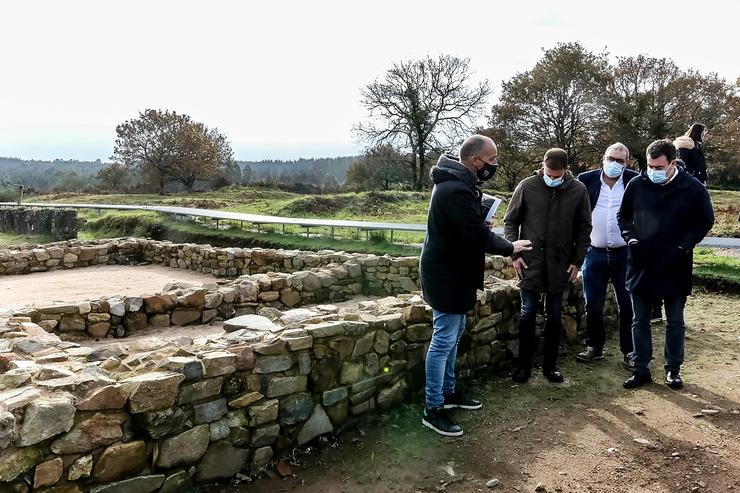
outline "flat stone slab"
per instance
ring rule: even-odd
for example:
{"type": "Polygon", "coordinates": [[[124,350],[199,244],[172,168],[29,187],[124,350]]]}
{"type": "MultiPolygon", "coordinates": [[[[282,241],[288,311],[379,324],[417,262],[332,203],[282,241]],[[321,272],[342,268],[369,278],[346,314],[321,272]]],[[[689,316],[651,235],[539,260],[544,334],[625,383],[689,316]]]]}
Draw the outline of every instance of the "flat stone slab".
{"type": "Polygon", "coordinates": [[[302,308],[299,308],[285,311],[280,318],[280,322],[285,325],[288,325],[292,323],[297,323],[317,317],[321,315],[319,312],[313,310],[302,308]]]}
{"type": "Polygon", "coordinates": [[[268,318],[258,315],[249,314],[236,317],[225,321],[223,327],[226,332],[233,332],[241,329],[245,329],[262,332],[276,332],[282,330],[282,327],[275,324],[268,318]]]}

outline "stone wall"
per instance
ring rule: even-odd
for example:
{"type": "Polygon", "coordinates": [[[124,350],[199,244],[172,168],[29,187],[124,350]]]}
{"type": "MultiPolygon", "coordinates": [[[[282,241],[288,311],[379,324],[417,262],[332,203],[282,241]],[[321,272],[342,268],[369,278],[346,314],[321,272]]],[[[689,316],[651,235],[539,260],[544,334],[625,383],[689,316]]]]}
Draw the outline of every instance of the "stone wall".
{"type": "MultiPolygon", "coordinates": [[[[225,333],[193,340],[188,338],[150,340],[147,347],[134,351],[115,341],[92,348],[65,341],[26,318],[15,318],[0,326],[0,491],[29,483],[33,491],[78,492],[175,492],[194,482],[207,482],[249,473],[267,464],[275,454],[303,445],[349,421],[393,407],[424,386],[424,356],[432,333],[431,310],[416,294],[360,302],[348,310],[327,305],[281,311],[264,305],[257,314],[243,315],[225,322],[225,333]]],[[[476,368],[508,369],[518,350],[515,326],[519,302],[517,289],[505,282],[496,282],[481,292],[458,353],[458,371],[463,377],[476,368]]],[[[230,296],[220,287],[214,290],[182,289],[171,291],[175,307],[198,299],[198,306],[214,295],[230,296]]],[[[567,294],[566,333],[571,337],[582,316],[579,287],[567,294]]],[[[252,276],[232,285],[234,297],[245,280],[253,300],[257,279],[252,276]]],[[[124,301],[124,310],[147,306],[146,297],[124,301]]],[[[77,305],[75,317],[97,313],[77,305]]]]}
{"type": "Polygon", "coordinates": [[[56,240],[64,240],[77,237],[77,211],[73,209],[41,209],[17,207],[11,208],[0,208],[0,231],[22,234],[47,234],[56,240]]]}
{"type": "MultiPolygon", "coordinates": [[[[40,248],[15,249],[9,255],[32,255],[36,260],[20,269],[76,267],[104,263],[154,262],[178,268],[208,269],[225,278],[235,269],[239,277],[198,286],[174,282],[158,293],[125,297],[115,296],[79,303],[37,307],[6,322],[0,321],[0,491],[37,491],[49,493],[180,492],[193,483],[214,481],[254,472],[268,464],[272,457],[367,416],[391,408],[423,388],[425,354],[432,334],[431,309],[417,294],[400,294],[341,308],[328,303],[375,289],[382,292],[416,289],[418,260],[329,252],[315,253],[257,249],[222,249],[127,238],[110,242],[66,242],[40,248]],[[143,328],[206,322],[223,317],[225,332],[193,337],[169,335],[167,329],[148,339],[114,340],[143,328]],[[109,338],[88,348],[77,343],[84,337],[109,338]],[[67,256],[68,262],[49,266],[46,261],[67,256]]],[[[462,378],[480,367],[506,371],[518,353],[516,323],[519,306],[518,290],[509,282],[499,280],[511,266],[499,257],[487,260],[493,273],[468,318],[468,328],[460,344],[457,369],[462,378]]],[[[564,295],[564,329],[567,340],[576,341],[585,321],[582,289],[579,283],[564,295]]],[[[612,303],[606,309],[609,326],[616,320],[612,303]]]]}
{"type": "MultiPolygon", "coordinates": [[[[130,264],[143,262],[213,274],[214,276],[232,278],[243,275],[272,272],[282,272],[289,273],[350,262],[361,265],[363,293],[380,295],[403,293],[418,289],[418,257],[393,257],[340,252],[328,250],[318,252],[253,248],[217,248],[209,245],[181,244],[137,238],[126,238],[110,240],[57,242],[51,244],[0,250],[0,275],[13,275],[105,264],[130,264]]],[[[512,279],[516,275],[509,258],[489,256],[486,260],[486,273],[502,279],[512,279]]]]}

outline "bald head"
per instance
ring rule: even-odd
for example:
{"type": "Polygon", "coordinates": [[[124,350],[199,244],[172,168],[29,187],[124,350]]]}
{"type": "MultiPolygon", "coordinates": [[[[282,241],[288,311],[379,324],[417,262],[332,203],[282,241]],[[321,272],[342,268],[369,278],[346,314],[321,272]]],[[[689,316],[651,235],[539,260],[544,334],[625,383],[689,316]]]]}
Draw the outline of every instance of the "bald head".
{"type": "Polygon", "coordinates": [[[464,163],[472,164],[470,162],[474,156],[484,156],[496,155],[496,146],[492,139],[485,136],[476,134],[469,137],[464,141],[460,149],[460,160],[464,163]]]}

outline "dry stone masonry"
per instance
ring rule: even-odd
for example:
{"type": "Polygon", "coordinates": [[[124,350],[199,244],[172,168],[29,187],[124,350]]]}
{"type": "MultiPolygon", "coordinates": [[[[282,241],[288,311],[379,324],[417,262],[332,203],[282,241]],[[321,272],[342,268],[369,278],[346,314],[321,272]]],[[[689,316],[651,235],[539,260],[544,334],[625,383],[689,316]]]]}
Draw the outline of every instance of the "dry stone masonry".
{"type": "MultiPolygon", "coordinates": [[[[67,241],[41,245],[26,245],[9,249],[0,249],[0,275],[14,275],[98,265],[117,264],[124,265],[148,263],[174,268],[187,269],[222,277],[234,278],[245,275],[274,272],[290,273],[325,267],[331,264],[351,264],[360,268],[364,284],[364,292],[375,294],[389,294],[413,291],[418,288],[418,257],[393,258],[385,256],[339,252],[328,250],[317,252],[255,248],[217,248],[209,245],[183,244],[137,238],[88,241],[67,241]]],[[[515,274],[510,259],[501,257],[488,257],[486,261],[487,273],[503,279],[512,279],[515,274]]]]}
{"type": "MultiPolygon", "coordinates": [[[[38,254],[56,249],[78,257],[71,264],[154,262],[184,268],[210,269],[225,277],[233,273],[239,277],[197,286],[173,282],[160,292],[136,297],[113,296],[80,303],[36,307],[0,323],[0,491],[32,491],[65,493],[166,492],[186,491],[189,485],[226,479],[261,469],[276,455],[365,417],[392,408],[423,388],[425,354],[432,334],[431,309],[416,292],[417,260],[327,252],[320,254],[252,249],[225,249],[127,239],[110,242],[64,244],[11,251],[11,270],[18,270],[18,255],[31,254],[41,266],[38,254]],[[212,321],[223,318],[223,332],[200,337],[168,336],[168,326],[212,321]],[[146,327],[163,327],[157,336],[130,345],[122,338],[146,327]],[[355,303],[344,309],[332,303],[373,291],[395,295],[355,303]],[[86,337],[101,340],[85,347],[86,337]]],[[[478,368],[508,369],[517,353],[516,321],[519,305],[518,291],[511,283],[491,276],[470,317],[458,356],[458,371],[463,377],[478,368]]],[[[564,318],[567,337],[575,339],[583,317],[582,290],[577,286],[566,294],[564,318]]],[[[499,273],[509,267],[502,259],[489,259],[490,266],[500,265],[499,273]]]]}
{"type": "Polygon", "coordinates": [[[57,240],[64,240],[77,237],[77,211],[73,209],[44,209],[17,207],[11,208],[0,208],[0,232],[4,232],[40,234],[45,234],[57,240]]]}

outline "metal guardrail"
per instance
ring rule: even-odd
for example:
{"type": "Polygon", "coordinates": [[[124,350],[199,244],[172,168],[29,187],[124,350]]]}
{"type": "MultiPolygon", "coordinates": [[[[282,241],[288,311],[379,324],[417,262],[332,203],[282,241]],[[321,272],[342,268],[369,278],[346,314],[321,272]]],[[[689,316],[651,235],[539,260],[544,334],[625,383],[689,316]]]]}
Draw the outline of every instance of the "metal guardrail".
{"type": "MultiPolygon", "coordinates": [[[[218,220],[242,221],[257,225],[265,224],[292,225],[308,229],[312,227],[351,228],[362,230],[366,232],[373,230],[387,230],[391,232],[391,242],[393,231],[401,231],[426,233],[426,224],[379,222],[321,219],[296,218],[250,214],[193,208],[164,206],[128,205],[96,204],[65,204],[31,203],[27,202],[20,205],[26,207],[42,207],[88,209],[109,210],[140,210],[161,212],[178,216],[203,217],[218,220]]],[[[705,237],[699,245],[708,247],[740,249],[740,238],[705,237]]],[[[0,206],[15,207],[20,206],[15,202],[0,202],[0,206]]],[[[497,228],[493,230],[499,234],[503,233],[503,228],[497,228]]]]}

